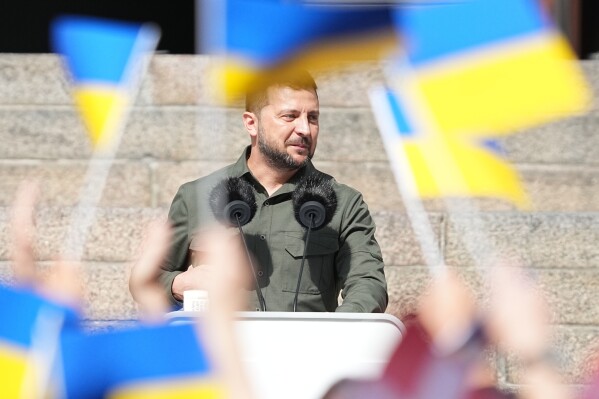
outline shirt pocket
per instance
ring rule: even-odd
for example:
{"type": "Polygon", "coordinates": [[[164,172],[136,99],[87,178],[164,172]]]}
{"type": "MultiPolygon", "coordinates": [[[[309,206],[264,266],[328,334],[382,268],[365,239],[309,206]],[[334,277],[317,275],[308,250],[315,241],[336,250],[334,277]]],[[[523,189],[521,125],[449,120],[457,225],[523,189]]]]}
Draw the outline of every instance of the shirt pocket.
{"type": "MultiPolygon", "coordinates": [[[[308,294],[318,294],[325,292],[334,288],[335,257],[339,247],[338,238],[336,234],[328,233],[320,231],[311,231],[302,276],[299,288],[299,293],[308,294]]],[[[297,281],[299,276],[302,258],[305,246],[305,232],[282,232],[285,248],[283,267],[284,278],[283,291],[290,292],[295,292],[297,287],[297,281]]]]}

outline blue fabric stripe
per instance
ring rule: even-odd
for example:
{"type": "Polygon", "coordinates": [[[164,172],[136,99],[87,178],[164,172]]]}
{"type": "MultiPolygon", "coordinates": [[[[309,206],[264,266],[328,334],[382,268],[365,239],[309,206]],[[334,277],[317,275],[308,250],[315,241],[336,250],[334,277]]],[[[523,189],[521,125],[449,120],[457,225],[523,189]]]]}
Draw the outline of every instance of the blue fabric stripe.
{"type": "Polygon", "coordinates": [[[88,335],[79,333],[64,334],[62,351],[64,378],[66,382],[65,390],[68,397],[80,397],[84,392],[89,397],[103,397],[105,393],[118,387],[137,382],[149,382],[156,379],[168,384],[170,378],[196,377],[201,378],[210,376],[212,369],[201,342],[197,337],[194,324],[150,327],[138,327],[127,330],[108,332],[88,335]]]}
{"type": "Polygon", "coordinates": [[[393,23],[391,13],[388,7],[349,7],[311,6],[297,3],[277,1],[241,0],[229,0],[227,10],[227,30],[226,51],[245,58],[260,66],[268,66],[299,52],[317,42],[333,38],[341,40],[384,28],[393,29],[393,23]]]}
{"type": "Polygon", "coordinates": [[[88,81],[100,81],[117,85],[122,81],[124,73],[128,64],[142,25],[90,18],[70,17],[61,17],[52,24],[52,32],[53,46],[55,51],[65,56],[75,82],[88,81]]]}
{"type": "Polygon", "coordinates": [[[51,302],[41,297],[25,288],[16,288],[0,285],[0,341],[6,341],[27,348],[31,347],[32,335],[32,330],[35,326],[40,311],[45,309],[54,312],[58,312],[65,317],[64,326],[72,326],[78,321],[78,317],[73,310],[51,302]]]}
{"type": "Polygon", "coordinates": [[[540,31],[550,27],[550,23],[540,10],[537,0],[464,0],[449,4],[437,5],[407,6],[398,8],[395,14],[396,21],[405,45],[408,58],[415,65],[433,61],[446,56],[450,56],[454,53],[482,46],[490,45],[496,42],[540,31]]]}
{"type": "Polygon", "coordinates": [[[395,122],[397,127],[397,130],[401,136],[409,137],[413,137],[416,133],[410,123],[397,97],[391,90],[387,90],[386,92],[389,105],[395,122]]]}
{"type": "Polygon", "coordinates": [[[496,139],[485,139],[480,141],[480,143],[482,147],[488,150],[497,156],[504,157],[505,155],[505,150],[501,143],[496,139]]]}

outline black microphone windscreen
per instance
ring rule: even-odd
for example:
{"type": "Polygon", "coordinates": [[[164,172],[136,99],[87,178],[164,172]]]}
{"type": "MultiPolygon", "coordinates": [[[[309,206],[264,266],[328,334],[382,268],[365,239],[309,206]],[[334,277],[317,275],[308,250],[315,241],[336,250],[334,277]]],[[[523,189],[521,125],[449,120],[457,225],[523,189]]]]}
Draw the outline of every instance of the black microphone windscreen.
{"type": "Polygon", "coordinates": [[[210,192],[209,201],[211,209],[216,219],[222,223],[231,224],[235,224],[230,220],[229,209],[228,205],[235,201],[239,201],[248,205],[249,211],[249,215],[246,215],[244,224],[248,223],[255,215],[257,208],[255,197],[251,185],[244,179],[237,177],[228,177],[219,182],[210,192]]]}
{"type": "Polygon", "coordinates": [[[324,220],[315,229],[325,226],[332,220],[337,207],[337,197],[332,185],[332,178],[325,175],[321,175],[313,174],[303,179],[297,186],[292,195],[292,201],[295,217],[299,224],[304,225],[300,216],[301,207],[308,202],[313,201],[322,204],[325,210],[324,220]]]}

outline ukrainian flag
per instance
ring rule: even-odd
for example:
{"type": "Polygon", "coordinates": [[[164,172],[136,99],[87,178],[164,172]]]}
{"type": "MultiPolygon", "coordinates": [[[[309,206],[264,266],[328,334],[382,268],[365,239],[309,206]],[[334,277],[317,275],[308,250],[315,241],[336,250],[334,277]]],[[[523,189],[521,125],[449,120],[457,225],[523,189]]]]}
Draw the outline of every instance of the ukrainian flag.
{"type": "MultiPolygon", "coordinates": [[[[394,28],[392,15],[389,7],[347,7],[339,6],[307,5],[299,1],[227,0],[225,4],[224,30],[215,23],[209,34],[225,36],[206,40],[211,43],[218,43],[213,50],[225,53],[226,63],[220,74],[220,83],[229,99],[243,94],[254,85],[260,85],[263,79],[274,74],[292,74],[295,68],[314,70],[330,68],[349,61],[377,60],[388,55],[398,44],[394,28]]],[[[219,2],[223,0],[208,0],[219,2]]]]}
{"type": "Polygon", "coordinates": [[[213,399],[225,397],[225,391],[222,383],[217,378],[212,365],[198,336],[194,324],[142,327],[92,334],[73,333],[64,335],[62,354],[65,397],[70,398],[152,399],[167,398],[200,398],[213,399]]]}
{"type": "Polygon", "coordinates": [[[379,129],[393,170],[397,179],[404,179],[413,175],[415,194],[425,198],[474,196],[502,198],[511,202],[521,208],[528,208],[530,204],[516,172],[498,150],[492,136],[467,137],[457,136],[433,130],[421,119],[418,109],[398,93],[384,88],[376,88],[371,91],[371,101],[379,129]]]}
{"type": "Polygon", "coordinates": [[[150,25],[143,25],[80,17],[63,17],[56,20],[52,27],[54,50],[62,55],[71,74],[75,101],[89,132],[92,142],[96,148],[104,148],[112,142],[122,123],[127,109],[132,101],[131,97],[132,85],[136,82],[144,56],[152,52],[157,42],[159,34],[157,29],[150,25]]]}
{"type": "MultiPolygon", "coordinates": [[[[45,331],[41,323],[42,318],[53,317],[59,317],[61,326],[74,324],[77,320],[75,312],[46,300],[27,290],[8,287],[0,285],[0,373],[3,382],[0,386],[1,396],[6,398],[37,397],[48,387],[42,387],[37,384],[43,371],[39,362],[40,358],[35,352],[40,350],[39,343],[42,334],[48,334],[50,331],[45,331]]],[[[46,365],[48,372],[52,365],[46,365]]]]}
{"type": "Polygon", "coordinates": [[[430,111],[438,129],[445,132],[477,136],[490,131],[501,134],[583,111],[590,105],[590,95],[574,55],[565,40],[543,13],[537,0],[463,0],[447,4],[400,7],[396,13],[398,27],[404,47],[407,66],[396,71],[396,78],[413,82],[417,97],[430,111]]]}

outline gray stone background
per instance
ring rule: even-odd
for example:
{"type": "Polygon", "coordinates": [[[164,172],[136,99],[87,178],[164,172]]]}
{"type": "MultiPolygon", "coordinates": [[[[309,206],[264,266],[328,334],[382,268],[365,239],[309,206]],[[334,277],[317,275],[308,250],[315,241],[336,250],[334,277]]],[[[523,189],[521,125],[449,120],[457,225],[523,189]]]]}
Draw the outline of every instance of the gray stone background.
{"type": "MultiPolygon", "coordinates": [[[[136,318],[136,307],[127,289],[128,272],[141,240],[143,229],[151,220],[164,218],[169,204],[179,185],[234,161],[249,140],[243,130],[239,108],[221,108],[211,102],[205,75],[211,60],[201,56],[158,55],[153,58],[128,123],[84,251],[85,312],[88,325],[99,328],[136,318]]],[[[513,135],[502,140],[508,155],[521,174],[534,205],[533,211],[521,212],[501,200],[475,199],[489,241],[505,258],[517,262],[532,273],[551,306],[554,344],[561,356],[567,383],[579,388],[594,369],[599,348],[599,234],[599,144],[597,104],[591,112],[513,135]]],[[[41,181],[42,193],[37,216],[37,255],[43,268],[49,266],[65,238],[70,215],[78,197],[91,152],[86,133],[71,100],[70,87],[57,57],[50,55],[0,55],[0,281],[11,282],[8,226],[9,208],[21,180],[35,177],[41,181]]],[[[408,222],[367,99],[367,88],[383,79],[376,64],[352,65],[335,73],[317,75],[322,110],[321,131],[315,162],[316,166],[362,191],[378,224],[377,237],[384,251],[391,301],[388,312],[401,318],[412,310],[430,279],[419,244],[408,222]]],[[[484,303],[484,290],[475,262],[466,247],[479,244],[475,218],[469,213],[448,214],[443,203],[437,200],[425,204],[448,265],[455,268],[484,303]]],[[[515,359],[491,353],[488,360],[496,367],[499,384],[505,387],[517,387],[522,377],[515,359]]],[[[599,91],[599,62],[581,62],[595,92],[599,91]]]]}

